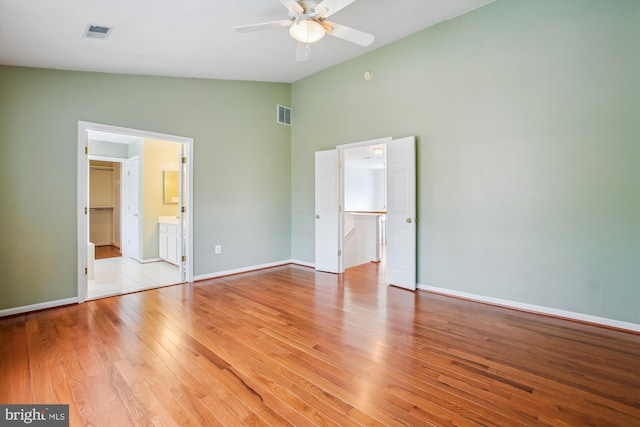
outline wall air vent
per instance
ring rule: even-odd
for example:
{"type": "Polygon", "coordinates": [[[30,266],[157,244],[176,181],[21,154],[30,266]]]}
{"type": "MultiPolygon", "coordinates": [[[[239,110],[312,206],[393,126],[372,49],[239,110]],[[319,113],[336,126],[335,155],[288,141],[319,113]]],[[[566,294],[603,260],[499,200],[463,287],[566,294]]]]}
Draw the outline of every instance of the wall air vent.
{"type": "Polygon", "coordinates": [[[277,105],[277,123],[286,125],[291,126],[291,108],[280,105],[277,105]]]}
{"type": "Polygon", "coordinates": [[[90,38],[103,39],[108,38],[112,30],[112,27],[103,26],[95,25],[88,25],[85,31],[84,37],[90,38]]]}

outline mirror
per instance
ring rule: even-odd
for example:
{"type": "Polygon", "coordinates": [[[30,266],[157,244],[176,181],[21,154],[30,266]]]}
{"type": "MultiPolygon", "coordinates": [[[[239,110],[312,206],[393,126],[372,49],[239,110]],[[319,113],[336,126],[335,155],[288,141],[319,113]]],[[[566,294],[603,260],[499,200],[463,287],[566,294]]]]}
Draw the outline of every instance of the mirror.
{"type": "Polygon", "coordinates": [[[179,201],[179,196],[178,192],[179,184],[179,179],[178,170],[163,170],[164,180],[164,204],[177,204],[179,201]]]}

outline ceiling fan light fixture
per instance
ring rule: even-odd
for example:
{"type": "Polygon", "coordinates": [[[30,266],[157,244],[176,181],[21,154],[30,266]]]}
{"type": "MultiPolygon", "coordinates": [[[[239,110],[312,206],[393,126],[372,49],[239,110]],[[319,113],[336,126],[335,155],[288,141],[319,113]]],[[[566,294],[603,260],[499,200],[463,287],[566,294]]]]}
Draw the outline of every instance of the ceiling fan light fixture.
{"type": "Polygon", "coordinates": [[[289,32],[294,39],[302,43],[308,44],[316,42],[323,38],[326,34],[326,29],[319,23],[311,19],[304,19],[296,22],[290,27],[289,32]]]}

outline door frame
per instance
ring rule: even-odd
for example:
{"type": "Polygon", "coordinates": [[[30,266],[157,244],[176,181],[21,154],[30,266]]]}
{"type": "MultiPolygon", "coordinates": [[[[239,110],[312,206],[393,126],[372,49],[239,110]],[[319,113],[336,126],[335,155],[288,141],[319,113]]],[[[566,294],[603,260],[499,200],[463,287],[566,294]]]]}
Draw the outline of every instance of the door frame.
{"type": "MultiPolygon", "coordinates": [[[[367,147],[377,145],[385,145],[387,148],[393,144],[394,139],[390,137],[376,139],[349,144],[338,145],[336,148],[338,152],[338,166],[337,164],[338,173],[339,223],[340,225],[344,220],[344,195],[345,191],[344,186],[344,152],[349,149],[367,147]]],[[[341,231],[342,227],[339,227],[338,234],[338,246],[340,255],[338,255],[338,273],[344,273],[344,265],[342,253],[344,246],[344,236],[341,231]]],[[[415,218],[411,218],[414,225],[414,239],[418,236],[415,228],[415,218]]],[[[388,200],[391,189],[387,188],[387,199],[386,203],[388,209],[388,200]]],[[[416,270],[416,259],[412,264],[416,270]]],[[[412,291],[416,289],[415,285],[411,287],[412,291]]],[[[415,137],[411,137],[415,143],[415,137]]],[[[414,193],[414,204],[416,195],[414,193]]],[[[415,255],[415,245],[413,251],[415,255]]],[[[388,286],[392,283],[388,281],[388,286]]],[[[412,215],[415,216],[415,211],[412,215]]]]}
{"type": "Polygon", "coordinates": [[[193,282],[193,153],[194,139],[192,138],[141,130],[85,121],[78,121],[77,134],[77,224],[78,250],[77,268],[78,292],[78,302],[83,303],[87,297],[88,278],[86,273],[87,269],[88,235],[88,222],[87,218],[88,206],[88,179],[89,167],[88,144],[88,131],[90,130],[129,135],[144,138],[156,139],[184,144],[186,148],[186,177],[187,181],[186,190],[186,215],[187,223],[185,239],[185,252],[187,268],[187,282],[193,282]]]}
{"type": "MultiPolygon", "coordinates": [[[[345,151],[352,149],[385,144],[386,145],[392,141],[392,137],[384,137],[375,139],[346,144],[343,144],[336,146],[338,153],[338,163],[339,207],[339,224],[344,224],[344,212],[345,200],[344,202],[345,184],[345,170],[344,166],[345,162],[345,151]]],[[[339,257],[339,273],[344,273],[345,269],[344,264],[344,234],[340,226],[339,233],[339,250],[341,254],[339,257]]]]}

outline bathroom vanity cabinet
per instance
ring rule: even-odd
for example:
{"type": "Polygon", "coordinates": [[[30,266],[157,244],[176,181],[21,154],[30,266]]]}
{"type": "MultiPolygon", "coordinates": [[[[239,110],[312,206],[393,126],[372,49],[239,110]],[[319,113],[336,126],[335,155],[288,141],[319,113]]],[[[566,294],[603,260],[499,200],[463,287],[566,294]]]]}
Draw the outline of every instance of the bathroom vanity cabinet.
{"type": "Polygon", "coordinates": [[[178,226],[177,218],[173,217],[159,217],[159,255],[163,260],[176,265],[178,264],[179,251],[178,238],[178,226]]]}

